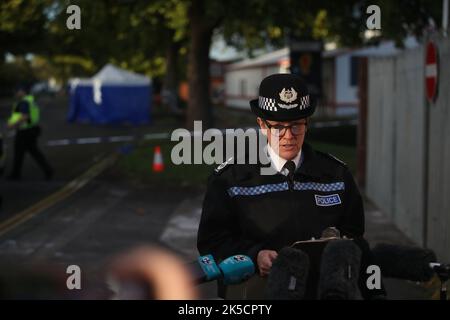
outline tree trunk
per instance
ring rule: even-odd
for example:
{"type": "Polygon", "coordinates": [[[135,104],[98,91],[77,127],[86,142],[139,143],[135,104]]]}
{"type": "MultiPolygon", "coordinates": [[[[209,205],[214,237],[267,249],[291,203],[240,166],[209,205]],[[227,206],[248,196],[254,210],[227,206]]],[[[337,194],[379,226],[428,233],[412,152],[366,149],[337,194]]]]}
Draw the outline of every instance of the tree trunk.
{"type": "Polygon", "coordinates": [[[190,47],[188,59],[188,73],[189,95],[186,122],[186,127],[192,129],[195,120],[203,120],[202,124],[203,128],[211,127],[213,123],[210,96],[209,54],[214,26],[209,25],[204,21],[203,12],[204,4],[202,0],[197,1],[193,0],[190,10],[190,47]]]}
{"type": "MultiPolygon", "coordinates": [[[[165,76],[163,80],[162,90],[161,95],[162,93],[163,104],[167,105],[171,111],[176,113],[180,111],[178,108],[178,75],[177,77],[178,69],[177,71],[180,42],[171,41],[167,49],[166,54],[166,71],[165,76]]],[[[174,35],[170,35],[171,37],[174,35]]]]}

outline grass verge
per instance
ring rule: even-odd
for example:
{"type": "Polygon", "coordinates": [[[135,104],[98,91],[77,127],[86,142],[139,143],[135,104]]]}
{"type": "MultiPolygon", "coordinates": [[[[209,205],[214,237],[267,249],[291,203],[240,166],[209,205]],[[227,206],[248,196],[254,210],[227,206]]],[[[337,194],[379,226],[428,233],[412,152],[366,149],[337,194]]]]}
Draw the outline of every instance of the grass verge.
{"type": "MultiPolygon", "coordinates": [[[[206,164],[184,164],[176,165],[171,162],[171,149],[178,143],[166,139],[164,140],[156,140],[149,142],[143,143],[139,146],[133,147],[121,156],[114,170],[122,177],[147,184],[170,186],[205,186],[208,178],[217,164],[208,165],[206,164]],[[153,172],[152,168],[155,146],[160,146],[164,162],[164,172],[153,172]]],[[[324,152],[332,154],[343,161],[346,162],[352,172],[355,172],[356,160],[356,152],[355,147],[331,144],[322,142],[310,141],[311,145],[316,149],[324,152]]]]}

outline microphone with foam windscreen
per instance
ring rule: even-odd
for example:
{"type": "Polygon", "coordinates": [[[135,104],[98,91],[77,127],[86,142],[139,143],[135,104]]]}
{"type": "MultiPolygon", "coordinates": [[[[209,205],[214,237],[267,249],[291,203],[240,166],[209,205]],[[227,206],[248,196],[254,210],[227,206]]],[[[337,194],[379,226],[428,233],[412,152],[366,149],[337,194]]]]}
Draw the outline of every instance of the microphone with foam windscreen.
{"type": "Polygon", "coordinates": [[[352,300],[357,298],[358,288],[358,283],[361,261],[361,251],[357,245],[351,240],[332,240],[324,248],[321,259],[320,274],[318,288],[318,298],[322,300],[352,300]]]}
{"type": "Polygon", "coordinates": [[[431,250],[418,247],[393,245],[387,244],[377,244],[372,250],[376,263],[380,268],[383,276],[408,280],[415,281],[425,282],[430,280],[435,272],[433,270],[429,264],[437,261],[435,253],[431,250]]]}
{"type": "Polygon", "coordinates": [[[268,278],[267,282],[265,295],[267,299],[274,300],[299,300],[304,298],[305,294],[310,264],[308,255],[301,250],[290,247],[285,247],[278,252],[278,256],[273,262],[268,278]]]}
{"type": "Polygon", "coordinates": [[[221,278],[222,274],[214,259],[212,255],[205,255],[197,258],[197,260],[187,264],[186,266],[192,276],[195,283],[199,284],[215,280],[221,278]]]}
{"type": "Polygon", "coordinates": [[[404,246],[385,244],[377,244],[372,250],[377,263],[381,270],[383,276],[413,281],[424,282],[428,281],[436,274],[441,282],[440,295],[440,300],[447,300],[447,283],[450,277],[450,265],[446,264],[438,263],[436,255],[432,250],[411,246],[404,246]]]}
{"type": "Polygon", "coordinates": [[[247,280],[255,273],[255,266],[252,260],[248,256],[244,255],[235,255],[225,259],[219,263],[219,268],[222,274],[223,282],[226,285],[238,284],[247,280]]]}
{"type": "Polygon", "coordinates": [[[248,256],[242,255],[235,255],[225,259],[217,265],[212,255],[205,255],[197,258],[197,260],[186,265],[192,276],[196,284],[199,284],[220,279],[227,285],[232,284],[237,284],[245,281],[255,273],[255,267],[253,262],[248,256]]]}

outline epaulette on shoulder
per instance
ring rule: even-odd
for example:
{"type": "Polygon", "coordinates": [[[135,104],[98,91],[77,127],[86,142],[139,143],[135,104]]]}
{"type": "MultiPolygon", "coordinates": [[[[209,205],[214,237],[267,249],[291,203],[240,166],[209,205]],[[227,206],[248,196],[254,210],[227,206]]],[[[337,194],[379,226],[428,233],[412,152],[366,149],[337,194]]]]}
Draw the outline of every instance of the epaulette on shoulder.
{"type": "Polygon", "coordinates": [[[233,162],[234,157],[231,157],[228,159],[217,167],[217,168],[214,169],[214,174],[216,175],[220,175],[226,168],[230,167],[230,166],[233,162]]]}
{"type": "Polygon", "coordinates": [[[328,153],[320,152],[322,151],[316,151],[319,153],[329,159],[333,160],[346,167],[347,167],[347,164],[343,161],[339,159],[333,155],[328,153]]]}

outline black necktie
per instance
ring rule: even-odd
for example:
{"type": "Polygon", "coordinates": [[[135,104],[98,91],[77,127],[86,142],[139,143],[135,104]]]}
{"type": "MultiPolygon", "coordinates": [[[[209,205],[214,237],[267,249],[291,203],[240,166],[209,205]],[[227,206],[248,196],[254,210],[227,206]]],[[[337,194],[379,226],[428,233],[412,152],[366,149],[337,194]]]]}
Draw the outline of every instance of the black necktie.
{"type": "Polygon", "coordinates": [[[296,167],[295,163],[291,160],[288,160],[284,166],[284,169],[288,170],[288,175],[287,175],[290,186],[291,188],[293,185],[294,179],[293,179],[296,167]]]}

